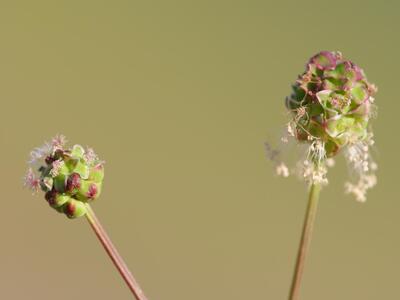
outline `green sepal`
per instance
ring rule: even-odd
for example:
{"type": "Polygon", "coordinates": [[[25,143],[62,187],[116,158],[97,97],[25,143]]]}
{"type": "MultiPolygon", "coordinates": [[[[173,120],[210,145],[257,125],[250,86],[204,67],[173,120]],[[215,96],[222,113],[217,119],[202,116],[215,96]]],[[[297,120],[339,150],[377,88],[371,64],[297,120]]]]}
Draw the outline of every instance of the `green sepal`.
{"type": "Polygon", "coordinates": [[[64,215],[65,207],[67,204],[68,203],[64,203],[64,204],[58,207],[54,207],[52,206],[54,210],[55,210],[60,213],[63,213],[64,215]]]}
{"type": "Polygon", "coordinates": [[[331,98],[332,90],[326,89],[327,90],[318,91],[320,92],[316,93],[316,96],[321,105],[325,108],[326,108],[328,103],[331,98]]]}
{"type": "Polygon", "coordinates": [[[56,191],[60,193],[64,193],[65,192],[67,176],[63,174],[60,174],[54,178],[53,181],[53,185],[56,191]]]}
{"type": "Polygon", "coordinates": [[[70,171],[67,165],[65,163],[63,164],[62,165],[59,171],[59,174],[69,175],[70,173],[70,171]]]}
{"type": "Polygon", "coordinates": [[[352,110],[354,111],[350,112],[355,116],[365,117],[364,118],[370,113],[371,106],[369,102],[367,101],[364,103],[363,103],[357,107],[352,110]]]}
{"type": "Polygon", "coordinates": [[[308,132],[313,136],[319,136],[319,137],[324,135],[324,129],[322,125],[320,123],[313,120],[312,120],[308,128],[308,132]]]}
{"type": "Polygon", "coordinates": [[[344,64],[345,63],[339,63],[334,70],[329,70],[325,71],[325,75],[328,77],[339,78],[343,78],[345,76],[346,72],[346,68],[344,64]]]}
{"type": "Polygon", "coordinates": [[[331,65],[331,60],[330,62],[329,58],[322,54],[321,54],[314,56],[314,62],[319,65],[323,67],[324,68],[330,67],[331,65]]]}
{"type": "Polygon", "coordinates": [[[89,176],[89,180],[91,180],[97,183],[101,183],[103,181],[104,175],[104,168],[102,165],[98,165],[96,166],[91,168],[90,171],[89,176]]]}
{"type": "Polygon", "coordinates": [[[53,185],[53,178],[51,177],[45,177],[41,180],[40,185],[41,189],[45,192],[50,191],[52,189],[53,185]]]}
{"type": "Polygon", "coordinates": [[[77,145],[74,145],[71,152],[71,156],[75,158],[79,159],[83,158],[85,152],[84,148],[80,145],[76,144],[77,145]]]}
{"type": "Polygon", "coordinates": [[[55,197],[54,201],[51,206],[54,208],[56,208],[60,207],[66,203],[71,199],[70,196],[63,194],[59,194],[55,197]]]}
{"type": "Polygon", "coordinates": [[[68,169],[68,172],[71,173],[73,172],[75,168],[79,161],[80,160],[75,158],[69,157],[65,160],[65,165],[68,169]]]}
{"type": "Polygon", "coordinates": [[[368,96],[368,92],[364,84],[358,83],[350,90],[350,93],[354,102],[358,104],[362,103],[366,98],[368,96]]]}
{"type": "Polygon", "coordinates": [[[38,170],[40,173],[42,178],[43,177],[49,176],[49,175],[52,168],[52,166],[50,165],[46,165],[48,166],[41,166],[38,170]]]}
{"type": "Polygon", "coordinates": [[[318,116],[324,113],[324,110],[322,106],[317,104],[318,103],[313,103],[308,106],[309,112],[308,111],[309,116],[307,117],[311,117],[318,116]]]}
{"type": "Polygon", "coordinates": [[[334,90],[340,89],[343,84],[344,84],[343,80],[338,78],[333,77],[329,77],[324,80],[324,85],[325,89],[334,90]]]}
{"type": "Polygon", "coordinates": [[[339,145],[331,140],[327,140],[325,144],[325,150],[328,158],[329,157],[333,157],[339,150],[339,145]]]}
{"type": "Polygon", "coordinates": [[[334,138],[340,136],[338,135],[349,130],[350,129],[351,131],[352,125],[353,127],[355,122],[354,118],[347,117],[341,116],[340,118],[331,120],[328,120],[326,130],[329,135],[334,138]]]}
{"type": "Polygon", "coordinates": [[[81,201],[88,202],[92,201],[98,198],[101,192],[101,190],[102,184],[87,180],[88,181],[81,181],[81,185],[76,195],[76,198],[81,201]]]}
{"type": "Polygon", "coordinates": [[[77,218],[82,216],[86,214],[87,212],[86,205],[80,201],[78,201],[74,199],[71,198],[65,205],[64,208],[64,212],[67,217],[71,219],[77,218]]]}
{"type": "Polygon", "coordinates": [[[83,159],[79,160],[72,171],[74,173],[78,173],[82,179],[88,179],[89,177],[89,168],[85,162],[84,162],[83,159]]]}

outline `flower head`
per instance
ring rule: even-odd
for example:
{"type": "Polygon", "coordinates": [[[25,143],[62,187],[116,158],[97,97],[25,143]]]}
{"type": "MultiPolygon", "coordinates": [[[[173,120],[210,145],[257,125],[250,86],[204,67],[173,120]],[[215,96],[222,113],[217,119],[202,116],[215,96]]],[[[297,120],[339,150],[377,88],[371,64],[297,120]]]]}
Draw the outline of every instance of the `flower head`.
{"type": "Polygon", "coordinates": [[[94,152],[91,148],[85,150],[81,145],[75,145],[71,148],[66,148],[66,138],[62,135],[58,135],[53,138],[51,143],[45,143],[45,145],[34,149],[30,154],[31,158],[29,162],[31,165],[24,179],[24,185],[36,192],[41,189],[45,194],[45,198],[51,207],[70,218],[74,218],[82,216],[86,214],[86,207],[85,203],[95,200],[100,195],[104,173],[103,163],[94,152]]]}
{"type": "MultiPolygon", "coordinates": [[[[346,183],[346,191],[355,195],[358,200],[364,201],[366,190],[376,184],[376,178],[373,173],[376,168],[376,164],[372,160],[368,150],[373,143],[373,135],[371,130],[370,121],[375,112],[374,95],[378,89],[368,81],[363,70],[352,62],[343,58],[340,52],[322,51],[311,58],[307,64],[304,73],[300,75],[292,87],[292,94],[286,98],[286,106],[290,113],[290,120],[287,125],[287,132],[282,141],[287,142],[290,138],[307,147],[306,156],[301,166],[303,177],[310,182],[327,183],[327,167],[332,165],[333,159],[338,153],[343,152],[357,179],[357,184],[346,183]]],[[[280,164],[280,160],[275,160],[276,164],[280,164]]]]}

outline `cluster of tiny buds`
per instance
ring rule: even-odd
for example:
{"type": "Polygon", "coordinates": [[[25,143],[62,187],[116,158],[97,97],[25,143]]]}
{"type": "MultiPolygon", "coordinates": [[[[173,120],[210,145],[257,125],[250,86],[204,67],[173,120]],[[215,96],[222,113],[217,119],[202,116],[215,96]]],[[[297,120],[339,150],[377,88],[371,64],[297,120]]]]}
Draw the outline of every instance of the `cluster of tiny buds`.
{"type": "Polygon", "coordinates": [[[30,153],[29,168],[24,178],[24,185],[29,188],[35,193],[41,190],[45,193],[45,198],[51,207],[70,218],[75,218],[86,214],[87,210],[86,203],[90,202],[99,197],[101,190],[104,174],[103,161],[100,160],[92,148],[84,148],[79,145],[75,145],[71,148],[66,148],[66,141],[65,137],[61,135],[57,135],[50,143],[46,143],[41,147],[36,148],[30,153]]]}

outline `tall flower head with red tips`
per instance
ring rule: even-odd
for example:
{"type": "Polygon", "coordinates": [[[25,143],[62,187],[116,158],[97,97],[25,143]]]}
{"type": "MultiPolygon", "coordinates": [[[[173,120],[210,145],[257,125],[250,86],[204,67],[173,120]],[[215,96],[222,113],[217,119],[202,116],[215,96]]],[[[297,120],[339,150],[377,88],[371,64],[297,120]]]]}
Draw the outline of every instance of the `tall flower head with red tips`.
{"type": "MultiPolygon", "coordinates": [[[[343,58],[340,52],[323,51],[311,57],[306,66],[306,70],[298,78],[292,87],[292,94],[286,98],[286,106],[290,113],[290,120],[287,125],[287,134],[282,140],[286,142],[291,138],[302,144],[307,146],[307,154],[301,165],[303,176],[311,182],[327,183],[327,167],[333,163],[333,158],[339,153],[343,152],[346,158],[355,172],[357,183],[346,183],[347,192],[354,194],[359,201],[365,201],[365,192],[377,182],[374,173],[376,166],[369,154],[369,149],[373,142],[373,135],[370,124],[370,120],[376,110],[374,102],[374,95],[377,90],[376,86],[368,81],[364,71],[351,61],[343,58]]],[[[282,170],[282,165],[280,161],[278,165],[282,170]]]]}
{"type": "Polygon", "coordinates": [[[24,180],[24,184],[35,192],[41,190],[45,193],[45,198],[51,207],[70,218],[75,218],[85,215],[87,212],[85,203],[91,202],[99,197],[101,190],[104,173],[103,161],[100,160],[92,148],[85,149],[79,145],[75,145],[71,148],[66,147],[66,138],[60,134],[53,138],[51,143],[45,143],[45,145],[34,149],[30,154],[31,158],[29,161],[30,166],[24,180]]]}

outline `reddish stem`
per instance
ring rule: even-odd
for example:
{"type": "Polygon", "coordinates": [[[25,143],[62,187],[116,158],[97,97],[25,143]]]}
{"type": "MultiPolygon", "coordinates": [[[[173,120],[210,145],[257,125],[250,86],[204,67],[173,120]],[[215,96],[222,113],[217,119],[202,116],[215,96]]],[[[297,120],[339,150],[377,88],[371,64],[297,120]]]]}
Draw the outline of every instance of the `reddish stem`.
{"type": "Polygon", "coordinates": [[[303,227],[303,230],[298,251],[297,259],[294,272],[293,277],[291,288],[289,296],[289,300],[298,300],[300,295],[300,286],[307,254],[311,240],[317,208],[318,204],[319,194],[321,187],[319,184],[313,183],[311,186],[309,194],[309,200],[303,227]]]}
{"type": "Polygon", "coordinates": [[[86,204],[87,212],[86,217],[99,240],[121,275],[137,300],[147,300],[147,299],[139,285],[128,268],[126,264],[120,255],[105,231],[97,217],[89,204],[86,204]]]}

